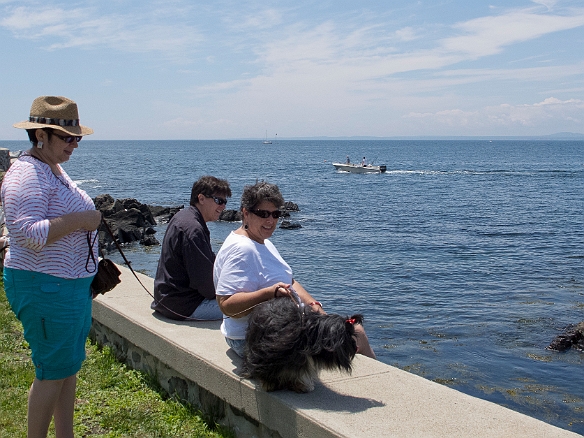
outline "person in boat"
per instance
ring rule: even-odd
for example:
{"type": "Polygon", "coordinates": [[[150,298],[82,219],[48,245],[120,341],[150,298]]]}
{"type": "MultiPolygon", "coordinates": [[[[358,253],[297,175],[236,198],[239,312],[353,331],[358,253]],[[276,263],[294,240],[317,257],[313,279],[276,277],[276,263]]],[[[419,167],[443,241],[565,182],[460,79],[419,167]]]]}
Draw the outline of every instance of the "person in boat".
{"type": "Polygon", "coordinates": [[[50,423],[54,419],[55,436],[60,437],[72,437],[77,375],[86,356],[85,349],[87,337],[91,326],[92,304],[91,283],[97,270],[98,248],[94,244],[102,214],[95,209],[94,201],[70,179],[61,164],[69,160],[84,135],[92,134],[94,130],[80,124],[77,104],[68,98],[57,96],[40,96],[33,101],[28,120],[12,125],[26,130],[32,146],[11,165],[3,180],[1,192],[10,243],[4,262],[4,284],[6,295],[12,309],[22,324],[25,338],[30,348],[35,371],[35,378],[30,388],[28,400],[28,437],[46,437],[50,423]]]}
{"type": "Polygon", "coordinates": [[[366,166],[366,157],[363,157],[361,165],[364,167],[366,166]]]}
{"type": "Polygon", "coordinates": [[[348,155],[347,154],[346,160],[346,164],[350,164],[350,159],[348,155]]]}
{"type": "Polygon", "coordinates": [[[170,221],[164,237],[158,266],[154,283],[154,300],[150,308],[168,318],[178,320],[192,319],[203,320],[217,320],[223,317],[216,300],[213,279],[213,264],[216,256],[212,250],[209,229],[205,223],[218,220],[226,206],[227,198],[232,196],[228,181],[211,176],[203,176],[192,185],[190,206],[176,213],[170,221]]]}
{"type": "MultiPolygon", "coordinates": [[[[224,315],[221,330],[228,344],[239,356],[244,357],[245,337],[250,313],[254,306],[265,301],[281,297],[292,297],[316,312],[325,313],[321,303],[312,297],[309,293],[293,276],[292,270],[269,239],[275,230],[283,212],[284,200],[279,189],[276,185],[265,182],[260,182],[244,188],[241,201],[242,225],[227,237],[217,254],[214,267],[214,280],[219,306],[224,315]]],[[[355,325],[358,353],[375,358],[362,325],[355,325]]]]}

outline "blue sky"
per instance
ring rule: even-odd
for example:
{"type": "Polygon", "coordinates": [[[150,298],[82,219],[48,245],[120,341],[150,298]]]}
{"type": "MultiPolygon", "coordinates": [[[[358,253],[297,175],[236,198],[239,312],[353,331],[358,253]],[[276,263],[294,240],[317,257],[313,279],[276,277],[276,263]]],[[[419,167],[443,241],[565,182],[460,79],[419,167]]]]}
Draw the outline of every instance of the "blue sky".
{"type": "Polygon", "coordinates": [[[543,135],[561,132],[584,132],[584,0],[497,0],[491,3],[465,0],[421,1],[250,1],[130,0],[54,1],[0,0],[0,84],[0,140],[24,139],[23,131],[12,128],[12,124],[27,118],[32,100],[41,94],[67,95],[79,104],[82,123],[95,129],[94,139],[220,139],[268,137],[357,136],[460,136],[543,135]]]}

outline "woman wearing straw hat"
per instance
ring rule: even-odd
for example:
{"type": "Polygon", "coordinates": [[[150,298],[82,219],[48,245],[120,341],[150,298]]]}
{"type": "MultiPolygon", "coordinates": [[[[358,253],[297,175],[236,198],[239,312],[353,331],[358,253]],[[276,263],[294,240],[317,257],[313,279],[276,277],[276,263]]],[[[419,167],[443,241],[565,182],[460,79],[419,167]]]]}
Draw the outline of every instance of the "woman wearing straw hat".
{"type": "Polygon", "coordinates": [[[71,180],[60,165],[69,159],[84,135],[92,134],[93,130],[79,124],[79,117],[76,103],[64,97],[43,96],[33,100],[29,120],[13,125],[27,131],[32,147],[13,164],[5,175],[1,192],[10,239],[10,243],[4,263],[4,286],[9,303],[23,326],[25,338],[30,346],[36,375],[29,392],[28,407],[28,437],[45,437],[53,416],[57,438],[73,437],[73,417],[77,374],[85,357],[85,344],[91,322],[91,299],[90,285],[96,271],[97,245],[93,245],[102,214],[95,210],[92,199],[71,180]]]}

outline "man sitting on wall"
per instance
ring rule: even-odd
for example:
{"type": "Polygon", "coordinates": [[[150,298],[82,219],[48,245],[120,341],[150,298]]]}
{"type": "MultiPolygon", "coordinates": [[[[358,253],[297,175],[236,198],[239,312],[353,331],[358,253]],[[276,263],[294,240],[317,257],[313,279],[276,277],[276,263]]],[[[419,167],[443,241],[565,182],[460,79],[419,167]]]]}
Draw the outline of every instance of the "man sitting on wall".
{"type": "Polygon", "coordinates": [[[218,220],[227,203],[227,198],[231,196],[231,190],[227,181],[210,176],[202,176],[192,187],[190,206],[176,213],[170,221],[163,240],[161,254],[154,283],[154,300],[150,307],[167,318],[179,320],[191,319],[202,320],[222,319],[222,314],[216,301],[213,280],[213,266],[215,255],[212,250],[209,231],[206,222],[218,220]]]}

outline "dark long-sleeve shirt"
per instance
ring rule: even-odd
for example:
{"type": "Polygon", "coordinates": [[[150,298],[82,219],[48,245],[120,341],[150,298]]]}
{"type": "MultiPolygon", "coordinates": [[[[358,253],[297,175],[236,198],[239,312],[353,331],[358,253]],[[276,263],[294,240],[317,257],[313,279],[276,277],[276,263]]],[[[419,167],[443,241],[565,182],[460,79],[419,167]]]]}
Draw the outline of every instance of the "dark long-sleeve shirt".
{"type": "Polygon", "coordinates": [[[213,282],[213,266],[215,255],[212,250],[209,230],[199,210],[192,205],[175,214],[169,223],[163,241],[161,254],[154,283],[154,292],[155,300],[150,307],[168,318],[181,320],[190,316],[204,299],[215,299],[215,290],[213,282]]]}

